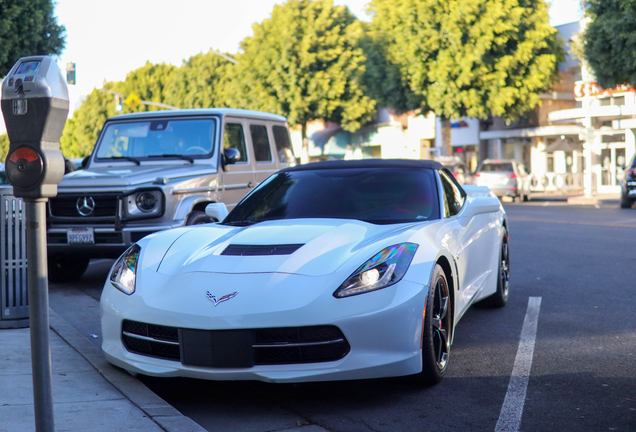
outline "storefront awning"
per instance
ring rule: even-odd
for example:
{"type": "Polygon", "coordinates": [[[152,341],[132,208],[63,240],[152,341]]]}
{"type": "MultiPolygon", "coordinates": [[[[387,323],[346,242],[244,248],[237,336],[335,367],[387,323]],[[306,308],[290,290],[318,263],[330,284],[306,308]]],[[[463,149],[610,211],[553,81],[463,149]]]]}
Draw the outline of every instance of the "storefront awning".
{"type": "Polygon", "coordinates": [[[582,144],[573,142],[572,140],[568,138],[564,139],[559,137],[556,141],[548,146],[545,151],[547,153],[551,153],[557,151],[571,152],[574,151],[582,151],[583,149],[582,144]]]}

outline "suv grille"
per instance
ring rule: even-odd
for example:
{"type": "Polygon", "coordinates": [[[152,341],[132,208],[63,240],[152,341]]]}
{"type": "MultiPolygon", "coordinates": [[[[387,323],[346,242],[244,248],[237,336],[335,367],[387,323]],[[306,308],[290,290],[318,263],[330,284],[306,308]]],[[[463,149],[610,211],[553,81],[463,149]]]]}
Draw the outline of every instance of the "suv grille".
{"type": "Polygon", "coordinates": [[[149,324],[124,319],[122,329],[122,341],[128,351],[142,355],[183,362],[186,356],[190,365],[206,367],[249,367],[245,365],[267,365],[309,363],[334,361],[342,358],[350,351],[350,347],[344,335],[338,327],[331,325],[296,327],[235,330],[195,330],[149,324]],[[189,351],[182,338],[193,332],[208,335],[204,339],[209,346],[197,347],[202,353],[189,351]],[[225,350],[210,360],[205,354],[212,351],[215,341],[223,339],[225,350]],[[242,345],[249,340],[251,345],[244,350],[233,349],[242,345]]]}
{"type": "Polygon", "coordinates": [[[98,217],[110,217],[114,218],[116,216],[118,195],[114,194],[61,194],[56,197],[50,198],[49,203],[50,215],[54,217],[67,218],[75,218],[88,219],[98,217]],[[82,216],[77,209],[77,201],[85,197],[92,198],[94,205],[94,209],[90,215],[86,216],[82,216]]]}

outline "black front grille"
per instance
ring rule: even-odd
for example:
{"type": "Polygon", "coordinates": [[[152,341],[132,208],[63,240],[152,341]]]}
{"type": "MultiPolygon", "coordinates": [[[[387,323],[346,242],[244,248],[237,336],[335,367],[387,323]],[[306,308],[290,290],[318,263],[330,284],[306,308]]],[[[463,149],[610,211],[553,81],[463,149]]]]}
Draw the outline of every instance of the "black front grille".
{"type": "Polygon", "coordinates": [[[114,194],[61,194],[56,197],[49,199],[50,214],[54,217],[67,217],[87,219],[98,217],[115,217],[117,212],[117,206],[118,196],[114,194]],[[84,197],[89,197],[93,199],[95,206],[93,212],[88,216],[83,216],[78,212],[77,205],[77,201],[84,197]]]}
{"type": "MultiPolygon", "coordinates": [[[[95,232],[94,235],[95,240],[95,244],[117,244],[115,245],[123,244],[122,234],[118,232],[95,232]]],[[[67,234],[63,232],[59,232],[57,233],[47,233],[47,240],[49,244],[68,244],[67,234]]]]}
{"type": "Polygon", "coordinates": [[[209,341],[222,341],[227,354],[218,352],[213,346],[214,342],[210,342],[210,346],[198,347],[199,352],[191,352],[183,353],[184,348],[181,338],[182,332],[192,332],[192,330],[137,322],[124,319],[122,330],[122,340],[127,350],[142,355],[183,362],[185,355],[191,365],[209,367],[247,367],[244,365],[268,365],[310,363],[334,361],[342,358],[350,351],[350,347],[344,335],[338,327],[330,325],[298,327],[251,329],[239,330],[199,331],[195,332],[209,332],[209,341]],[[243,346],[246,340],[253,341],[250,349],[237,351],[237,346],[243,346]],[[214,350],[214,356],[206,355],[214,350]],[[232,343],[235,338],[236,344],[232,343]]]}
{"type": "Polygon", "coordinates": [[[134,231],[130,233],[132,243],[136,243],[137,242],[146,236],[155,232],[157,231],[134,231]]]}
{"type": "Polygon", "coordinates": [[[148,356],[171,360],[180,360],[180,349],[178,343],[178,329],[173,327],[161,326],[137,322],[128,320],[124,320],[122,326],[122,340],[125,346],[128,351],[148,356]]]}
{"type": "Polygon", "coordinates": [[[221,255],[240,256],[256,256],[279,255],[290,255],[304,245],[302,244],[293,244],[271,245],[244,245],[232,244],[225,248],[221,255]]]}

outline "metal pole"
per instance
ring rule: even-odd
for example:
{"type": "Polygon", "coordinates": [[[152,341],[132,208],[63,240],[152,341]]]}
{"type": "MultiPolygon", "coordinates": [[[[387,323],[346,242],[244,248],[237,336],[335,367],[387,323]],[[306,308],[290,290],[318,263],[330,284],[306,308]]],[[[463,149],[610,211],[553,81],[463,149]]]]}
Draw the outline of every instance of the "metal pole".
{"type": "Polygon", "coordinates": [[[49,308],[47,262],[46,233],[46,223],[45,214],[47,198],[25,198],[27,233],[27,262],[28,292],[30,323],[31,351],[36,432],[55,432],[52,389],[52,372],[49,336],[49,308]]]}
{"type": "Polygon", "coordinates": [[[592,147],[594,143],[594,138],[591,132],[593,130],[593,126],[591,114],[591,109],[592,99],[590,94],[592,90],[592,86],[589,82],[585,82],[585,94],[584,99],[585,113],[584,124],[586,128],[586,144],[584,150],[584,157],[586,166],[584,176],[584,188],[585,196],[590,197],[592,196],[593,187],[592,183],[593,179],[592,172],[592,147]]]}

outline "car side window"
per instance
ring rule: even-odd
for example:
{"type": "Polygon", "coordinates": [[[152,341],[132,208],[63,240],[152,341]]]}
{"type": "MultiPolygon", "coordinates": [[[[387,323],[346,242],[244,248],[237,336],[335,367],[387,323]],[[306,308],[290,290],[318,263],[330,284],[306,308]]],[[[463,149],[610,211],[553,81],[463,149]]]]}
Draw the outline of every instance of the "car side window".
{"type": "Polygon", "coordinates": [[[240,153],[240,157],[237,162],[247,162],[248,159],[244,133],[243,130],[243,126],[239,123],[225,123],[225,130],[223,140],[223,148],[233,148],[237,149],[240,153]]]}
{"type": "Polygon", "coordinates": [[[267,129],[265,125],[250,125],[250,131],[255,154],[255,158],[257,162],[272,162],[272,158],[269,139],[267,129]]]}
{"type": "Polygon", "coordinates": [[[461,209],[465,201],[465,197],[460,190],[451,179],[447,172],[444,170],[440,170],[439,173],[444,192],[446,217],[456,215],[461,209]]]}
{"type": "Polygon", "coordinates": [[[276,148],[279,160],[282,163],[291,163],[295,162],[295,160],[293,152],[289,134],[287,127],[278,125],[273,125],[273,131],[276,148]]]}

